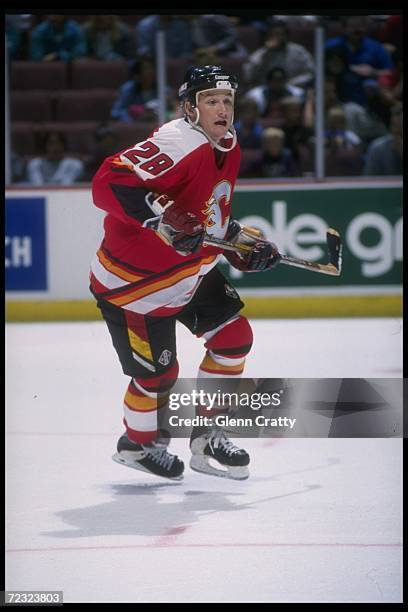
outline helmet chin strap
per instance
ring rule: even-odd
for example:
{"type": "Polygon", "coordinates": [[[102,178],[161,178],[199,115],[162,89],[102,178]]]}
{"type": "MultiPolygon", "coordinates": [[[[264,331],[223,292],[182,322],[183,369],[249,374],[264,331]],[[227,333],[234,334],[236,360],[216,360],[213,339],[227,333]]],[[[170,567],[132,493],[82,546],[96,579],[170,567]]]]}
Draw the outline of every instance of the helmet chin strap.
{"type": "Polygon", "coordinates": [[[217,142],[208,135],[199,123],[199,119],[200,115],[199,111],[198,106],[195,106],[194,109],[196,113],[196,117],[194,121],[186,113],[186,117],[189,124],[192,128],[197,130],[205,136],[213,147],[222,152],[228,152],[234,149],[236,145],[237,141],[237,137],[235,129],[232,123],[228,131],[232,135],[233,139],[231,146],[228,148],[224,147],[217,142]]]}

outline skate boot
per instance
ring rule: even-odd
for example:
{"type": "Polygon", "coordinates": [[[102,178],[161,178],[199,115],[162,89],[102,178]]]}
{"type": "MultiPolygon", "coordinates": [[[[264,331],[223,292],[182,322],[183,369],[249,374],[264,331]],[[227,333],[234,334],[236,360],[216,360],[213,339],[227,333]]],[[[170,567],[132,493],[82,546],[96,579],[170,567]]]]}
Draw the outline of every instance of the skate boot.
{"type": "Polygon", "coordinates": [[[249,475],[248,465],[251,460],[247,452],[233,444],[227,437],[222,429],[213,429],[210,431],[204,428],[197,427],[193,429],[190,440],[190,447],[192,454],[190,461],[190,466],[192,470],[216,476],[239,480],[247,479],[249,475]]]}
{"type": "Polygon", "coordinates": [[[114,461],[123,465],[152,474],[174,480],[183,480],[184,463],[175,455],[168,453],[167,446],[169,442],[169,438],[159,438],[155,441],[148,444],[138,444],[129,440],[127,434],[123,434],[118,441],[117,446],[117,452],[111,457],[114,461]]]}

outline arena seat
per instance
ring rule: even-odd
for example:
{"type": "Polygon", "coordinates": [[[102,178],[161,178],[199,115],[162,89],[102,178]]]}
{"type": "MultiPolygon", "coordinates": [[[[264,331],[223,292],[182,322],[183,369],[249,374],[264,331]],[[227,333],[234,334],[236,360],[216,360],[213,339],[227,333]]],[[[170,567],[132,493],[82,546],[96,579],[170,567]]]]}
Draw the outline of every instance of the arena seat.
{"type": "Polygon", "coordinates": [[[34,122],[49,121],[53,119],[52,97],[49,91],[44,90],[38,91],[10,91],[10,113],[12,122],[19,121],[27,121],[34,122]]]}
{"type": "Polygon", "coordinates": [[[325,173],[327,177],[334,176],[361,176],[364,162],[360,150],[350,150],[348,151],[340,151],[336,153],[332,153],[327,151],[325,153],[325,173]]]}
{"type": "Polygon", "coordinates": [[[36,123],[24,121],[15,121],[11,123],[10,133],[11,145],[12,151],[21,156],[27,156],[34,155],[36,150],[36,140],[35,131],[38,126],[36,123]]]}
{"type": "Polygon", "coordinates": [[[166,63],[167,81],[167,85],[176,89],[177,91],[181,84],[185,74],[188,68],[192,65],[192,61],[188,59],[184,58],[167,58],[166,63]]]}
{"type": "Polygon", "coordinates": [[[71,84],[73,89],[117,89],[129,79],[128,61],[124,60],[103,61],[81,58],[73,61],[71,67],[71,84]]]}
{"type": "Polygon", "coordinates": [[[67,140],[67,148],[69,152],[75,153],[86,154],[91,150],[94,143],[94,135],[99,123],[96,121],[90,121],[88,122],[80,122],[76,123],[72,122],[47,122],[38,125],[37,131],[39,136],[48,131],[59,131],[63,133],[67,140]]]}
{"type": "Polygon", "coordinates": [[[260,34],[256,27],[252,26],[238,26],[237,28],[238,36],[240,41],[248,52],[250,54],[261,46],[261,39],[260,34]]]}
{"type": "Polygon", "coordinates": [[[242,69],[244,61],[241,58],[221,57],[219,62],[222,67],[228,72],[235,75],[238,79],[238,83],[244,83],[243,75],[243,71],[242,69]]]}
{"type": "Polygon", "coordinates": [[[12,61],[10,71],[10,82],[11,90],[54,90],[67,89],[69,86],[67,62],[50,62],[12,61]]]}
{"type": "Polygon", "coordinates": [[[132,124],[128,124],[120,122],[113,122],[109,125],[117,137],[118,150],[128,147],[131,147],[135,144],[144,140],[149,137],[153,130],[157,127],[157,123],[148,122],[136,122],[132,124]]]}
{"type": "Polygon", "coordinates": [[[92,89],[88,90],[73,90],[61,91],[56,97],[56,106],[55,121],[71,121],[75,122],[84,121],[109,121],[112,105],[117,96],[117,90],[107,89],[92,89]]]}
{"type": "Polygon", "coordinates": [[[258,149],[244,149],[244,147],[241,151],[241,160],[238,178],[252,178],[256,177],[260,175],[260,170],[262,158],[262,151],[258,149]]]}
{"type": "Polygon", "coordinates": [[[315,28],[314,24],[305,24],[299,25],[289,24],[289,41],[298,44],[302,46],[313,55],[314,53],[315,32],[315,28]]]}

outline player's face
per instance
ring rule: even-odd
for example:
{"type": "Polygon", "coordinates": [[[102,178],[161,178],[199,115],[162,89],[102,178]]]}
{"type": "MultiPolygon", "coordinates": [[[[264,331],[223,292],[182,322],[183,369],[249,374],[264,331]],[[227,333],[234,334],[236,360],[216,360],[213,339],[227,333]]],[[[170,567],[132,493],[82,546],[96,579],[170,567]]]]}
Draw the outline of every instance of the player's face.
{"type": "Polygon", "coordinates": [[[228,90],[218,90],[214,89],[206,92],[200,93],[198,96],[199,122],[201,126],[210,137],[217,142],[225,136],[232,123],[234,103],[233,94],[228,90]]]}

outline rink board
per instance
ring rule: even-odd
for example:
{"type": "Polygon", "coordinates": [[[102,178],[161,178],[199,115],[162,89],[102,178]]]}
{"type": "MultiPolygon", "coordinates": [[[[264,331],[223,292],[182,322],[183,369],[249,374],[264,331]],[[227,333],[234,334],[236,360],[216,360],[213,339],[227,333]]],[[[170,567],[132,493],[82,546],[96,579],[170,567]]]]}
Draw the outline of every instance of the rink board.
{"type": "MultiPolygon", "coordinates": [[[[402,307],[402,183],[398,180],[364,181],[351,182],[301,183],[264,183],[242,180],[237,186],[234,198],[234,216],[243,223],[259,227],[267,238],[277,243],[282,253],[311,261],[326,261],[325,232],[331,226],[339,230],[343,240],[343,271],[339,278],[283,266],[262,274],[243,274],[222,261],[220,268],[246,301],[246,314],[251,317],[298,317],[389,316],[400,315],[402,307]]],[[[103,236],[103,212],[93,206],[90,188],[86,187],[39,189],[30,188],[8,189],[6,193],[6,240],[5,257],[6,279],[6,315],[8,320],[77,320],[98,319],[88,288],[89,266],[103,236]]]]}

